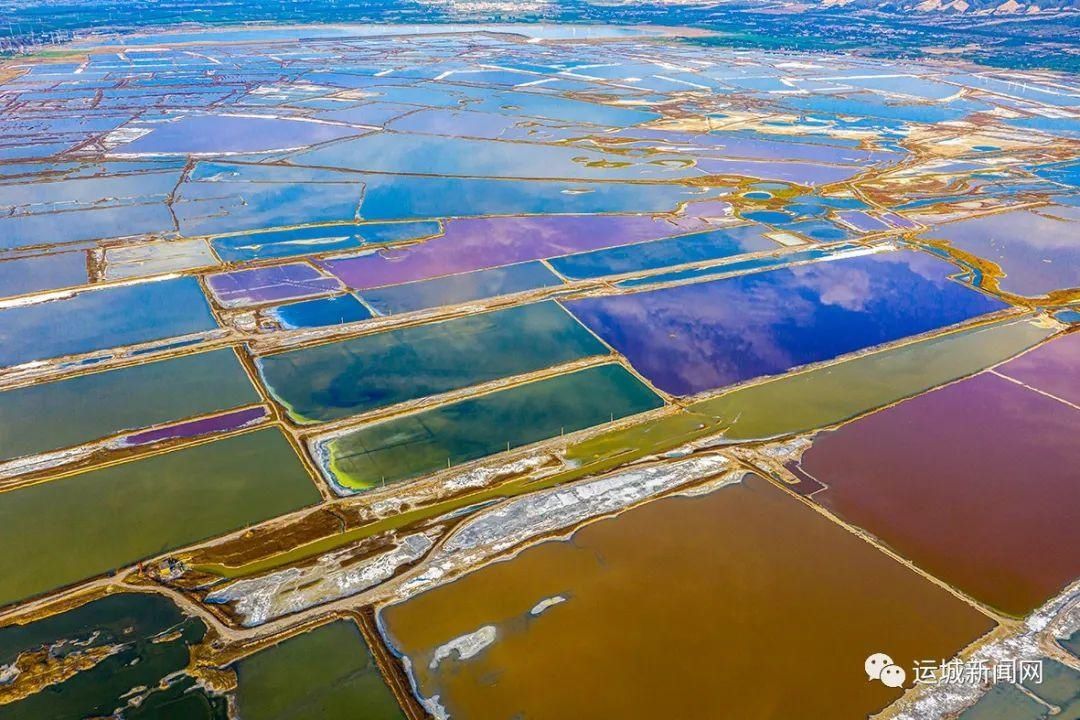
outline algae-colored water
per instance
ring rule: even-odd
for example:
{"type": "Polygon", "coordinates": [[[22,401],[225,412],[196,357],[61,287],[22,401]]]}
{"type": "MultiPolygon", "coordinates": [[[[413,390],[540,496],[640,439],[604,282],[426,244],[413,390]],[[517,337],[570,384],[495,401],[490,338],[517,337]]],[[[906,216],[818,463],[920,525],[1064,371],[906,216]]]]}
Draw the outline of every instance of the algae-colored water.
{"type": "Polygon", "coordinates": [[[337,419],[410,400],[556,365],[591,355],[607,354],[609,350],[555,302],[545,302],[366,336],[261,358],[257,363],[270,391],[297,422],[312,423],[337,419]]]}
{"type": "Polygon", "coordinates": [[[916,659],[948,657],[993,627],[993,621],[763,479],[751,476],[740,483],[700,497],[663,499],[581,528],[569,541],[550,541],[385,610],[381,616],[393,645],[410,658],[422,695],[437,697],[453,718],[736,718],[740,720],[865,717],[900,696],[900,691],[867,681],[862,665],[869,653],[885,652],[908,669],[916,659]],[[453,653],[432,668],[437,647],[489,624],[496,628],[494,643],[463,661],[453,653]],[[557,595],[566,600],[534,615],[538,602],[557,595]]]}
{"type": "Polygon", "coordinates": [[[330,467],[336,482],[346,488],[360,490],[415,476],[556,436],[563,432],[571,432],[661,406],[664,401],[619,364],[608,364],[519,386],[400,418],[363,427],[326,443],[330,467]]]}
{"type": "Polygon", "coordinates": [[[1059,708],[1061,712],[1054,716],[1059,720],[1077,720],[1080,716],[1080,671],[1050,658],[1042,658],[1043,678],[1037,679],[1028,678],[1021,680],[1022,686],[1029,692],[1035,695],[1048,704],[1059,708]]]}
{"type": "Polygon", "coordinates": [[[56,382],[25,387],[0,393],[0,461],[84,443],[128,429],[135,429],[260,402],[260,398],[231,348],[115,370],[91,374],[56,382]]]}
{"type": "Polygon", "coordinates": [[[691,411],[715,417],[730,428],[724,434],[730,439],[752,439],[799,432],[832,424],[978,371],[1032,346],[1053,334],[1053,327],[1030,320],[1015,320],[983,326],[906,345],[896,349],[864,356],[808,372],[745,388],[690,406],[691,411]]]}
{"type": "Polygon", "coordinates": [[[319,501],[319,493],[286,438],[274,427],[0,493],[0,548],[0,606],[112,570],[145,558],[288,512],[319,501]]]}
{"type": "Polygon", "coordinates": [[[331,623],[285,641],[239,662],[237,668],[239,685],[238,704],[240,715],[244,720],[397,720],[405,717],[395,698],[387,686],[356,624],[344,620],[331,623]]]}
{"type": "MultiPolygon", "coordinates": [[[[1023,617],[1057,594],[1080,574],[1080,556],[1063,549],[1080,547],[1080,527],[1072,520],[1078,511],[1076,467],[1080,467],[1080,410],[1044,392],[1034,376],[1028,386],[1004,377],[1013,362],[907,400],[817,436],[801,459],[801,468],[826,486],[813,494],[813,500],[869,532],[924,569],[980,601],[1016,617],[1023,617]]],[[[1050,351],[1068,337],[1052,340],[1031,353],[1050,351]]]]}
{"type": "Polygon", "coordinates": [[[978,702],[966,710],[959,716],[958,720],[1042,720],[1049,716],[1049,708],[1023,692],[1015,685],[1000,683],[991,688],[978,702]]]}

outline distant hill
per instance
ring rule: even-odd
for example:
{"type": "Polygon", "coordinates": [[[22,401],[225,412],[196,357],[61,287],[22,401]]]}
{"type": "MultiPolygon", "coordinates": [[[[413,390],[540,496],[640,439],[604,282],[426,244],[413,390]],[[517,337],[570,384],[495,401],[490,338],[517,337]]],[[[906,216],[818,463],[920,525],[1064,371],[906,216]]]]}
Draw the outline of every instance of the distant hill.
{"type": "Polygon", "coordinates": [[[685,11],[721,11],[734,8],[749,11],[769,10],[791,12],[801,12],[830,9],[862,10],[897,15],[937,13],[984,15],[1024,15],[1057,14],[1064,12],[1080,12],[1080,0],[654,0],[650,3],[637,0],[583,0],[587,5],[612,7],[645,6],[650,5],[685,11]]]}
{"type": "Polygon", "coordinates": [[[985,15],[1036,15],[1046,13],[1080,11],[1080,0],[820,0],[816,4],[822,7],[842,7],[850,9],[872,10],[880,12],[901,14],[922,13],[939,13],[985,15]]]}

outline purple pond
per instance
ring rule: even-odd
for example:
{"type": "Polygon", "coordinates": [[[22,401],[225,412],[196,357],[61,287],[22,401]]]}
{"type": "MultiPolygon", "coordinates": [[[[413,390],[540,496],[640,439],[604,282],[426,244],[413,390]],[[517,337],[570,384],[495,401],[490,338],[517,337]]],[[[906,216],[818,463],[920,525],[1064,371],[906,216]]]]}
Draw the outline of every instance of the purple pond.
{"type": "Polygon", "coordinates": [[[239,410],[212,417],[192,420],[161,428],[152,429],[127,436],[123,440],[125,446],[139,446],[172,439],[196,437],[213,433],[239,429],[252,424],[268,416],[268,411],[263,406],[239,410]]]}
{"type": "Polygon", "coordinates": [[[710,227],[706,221],[697,217],[680,217],[676,222],[647,216],[592,216],[464,218],[447,221],[444,235],[406,248],[386,250],[350,258],[323,261],[319,264],[343,280],[349,287],[360,290],[578,252],[656,239],[710,227]]]}
{"type": "Polygon", "coordinates": [[[213,154],[227,152],[257,152],[298,148],[351,136],[363,135],[370,131],[330,123],[278,118],[222,115],[188,115],[177,120],[157,125],[147,134],[119,148],[117,152],[123,154],[213,154]]]}
{"type": "Polygon", "coordinates": [[[221,305],[229,308],[242,307],[288,299],[317,296],[334,292],[341,289],[341,284],[336,278],[326,276],[310,265],[302,262],[278,266],[229,272],[209,276],[206,281],[212,293],[221,305]]]}

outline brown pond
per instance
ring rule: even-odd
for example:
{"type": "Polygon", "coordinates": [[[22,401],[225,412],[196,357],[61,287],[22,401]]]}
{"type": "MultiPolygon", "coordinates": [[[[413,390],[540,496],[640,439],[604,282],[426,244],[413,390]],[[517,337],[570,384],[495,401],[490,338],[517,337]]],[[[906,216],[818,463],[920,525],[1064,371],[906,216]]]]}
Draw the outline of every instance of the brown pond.
{"type": "Polygon", "coordinates": [[[867,678],[862,663],[872,652],[888,652],[908,673],[915,660],[947,657],[993,627],[991,620],[762,478],[752,477],[704,496],[667,498],[583,527],[568,541],[550,541],[383,611],[382,624],[395,647],[410,658],[423,696],[436,696],[453,718],[552,718],[730,718],[734,720],[809,718],[864,718],[901,694],[867,678]],[[431,671],[435,648],[489,625],[495,628],[495,641],[466,660],[453,651],[431,671]],[[557,596],[566,599],[533,616],[537,603],[557,596]]]}

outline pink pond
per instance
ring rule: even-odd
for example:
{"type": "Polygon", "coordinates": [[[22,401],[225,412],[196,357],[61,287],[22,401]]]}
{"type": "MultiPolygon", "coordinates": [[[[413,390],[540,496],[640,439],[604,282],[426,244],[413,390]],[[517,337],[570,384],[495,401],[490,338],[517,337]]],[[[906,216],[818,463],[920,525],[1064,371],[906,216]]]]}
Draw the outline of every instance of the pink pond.
{"type": "MultiPolygon", "coordinates": [[[[1076,481],[1080,460],[1080,409],[1048,394],[1037,363],[1056,361],[1075,350],[1076,336],[1065,337],[998,369],[1017,374],[1031,373],[1036,385],[1026,387],[992,370],[898,404],[821,435],[802,459],[801,469],[826,486],[811,496],[841,517],[871,532],[907,559],[977,599],[1012,615],[1023,616],[1050,599],[1080,573],[1080,522],[1080,484],[1076,481]]],[[[1076,387],[1080,363],[1057,376],[1076,387]]]]}

